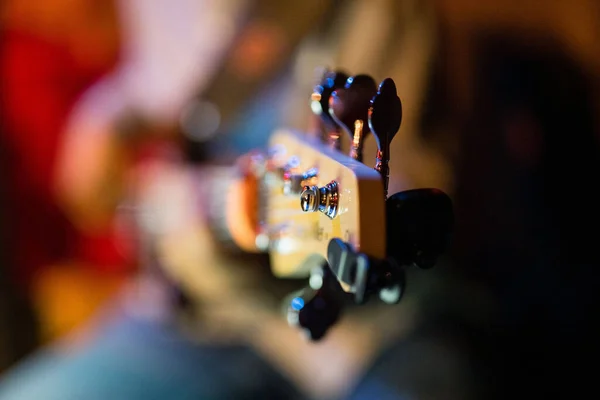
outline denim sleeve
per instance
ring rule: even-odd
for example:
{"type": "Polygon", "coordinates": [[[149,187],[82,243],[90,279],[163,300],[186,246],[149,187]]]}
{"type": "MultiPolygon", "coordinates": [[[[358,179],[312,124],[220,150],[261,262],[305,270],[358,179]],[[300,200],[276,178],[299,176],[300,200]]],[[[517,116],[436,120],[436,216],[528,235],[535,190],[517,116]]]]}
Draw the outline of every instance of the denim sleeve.
{"type": "Polygon", "coordinates": [[[102,328],[100,333],[82,348],[66,352],[52,347],[34,355],[4,375],[0,381],[0,400],[89,400],[216,399],[296,399],[301,397],[291,384],[249,348],[233,346],[214,346],[194,344],[177,335],[175,330],[153,323],[121,316],[102,328]]]}

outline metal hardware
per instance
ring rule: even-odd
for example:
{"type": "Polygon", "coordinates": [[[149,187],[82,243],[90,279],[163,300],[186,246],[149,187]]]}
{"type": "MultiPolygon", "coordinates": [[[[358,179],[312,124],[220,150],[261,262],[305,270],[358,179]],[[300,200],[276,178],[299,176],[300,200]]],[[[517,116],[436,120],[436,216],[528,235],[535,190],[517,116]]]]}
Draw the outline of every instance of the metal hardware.
{"type": "Polygon", "coordinates": [[[334,219],[337,215],[339,198],[338,185],[337,181],[332,181],[324,187],[312,186],[305,186],[301,194],[301,207],[304,212],[314,212],[319,211],[327,215],[330,219],[334,219]]]}
{"type": "Polygon", "coordinates": [[[370,102],[377,92],[377,87],[373,78],[367,75],[362,74],[347,78],[345,86],[334,91],[331,95],[329,101],[329,112],[332,119],[349,135],[352,142],[350,156],[358,161],[362,162],[364,140],[370,131],[370,127],[367,122],[370,102]]]}
{"type": "Polygon", "coordinates": [[[378,91],[371,101],[371,106],[368,113],[368,121],[370,129],[375,138],[378,149],[376,156],[376,163],[374,168],[381,174],[384,186],[384,198],[387,198],[389,182],[390,143],[400,128],[402,117],[402,104],[400,99],[397,95],[396,85],[391,78],[387,78],[380,83],[378,91]]]}
{"type": "Polygon", "coordinates": [[[322,139],[329,144],[330,147],[336,150],[340,150],[341,146],[340,139],[340,127],[332,118],[329,113],[329,99],[333,91],[340,88],[344,88],[348,75],[342,71],[333,71],[327,70],[323,75],[320,83],[316,85],[311,96],[311,108],[313,112],[320,120],[321,129],[325,135],[322,139]]]}

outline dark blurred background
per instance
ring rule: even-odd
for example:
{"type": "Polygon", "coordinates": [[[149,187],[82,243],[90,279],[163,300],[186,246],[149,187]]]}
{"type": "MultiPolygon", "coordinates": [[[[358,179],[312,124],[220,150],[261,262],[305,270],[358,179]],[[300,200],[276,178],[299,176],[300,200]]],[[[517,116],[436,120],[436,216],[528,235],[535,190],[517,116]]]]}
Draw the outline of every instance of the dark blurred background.
{"type": "Polygon", "coordinates": [[[364,370],[356,398],[377,398],[373,380],[414,398],[499,398],[561,394],[571,397],[593,388],[597,357],[598,255],[595,245],[600,219],[600,199],[593,185],[600,170],[597,87],[600,70],[600,3],[594,0],[547,1],[401,0],[344,0],[287,2],[264,0],[200,0],[158,1],[126,0],[1,1],[0,68],[0,371],[9,370],[25,357],[85,326],[110,300],[141,273],[149,259],[126,211],[137,170],[153,160],[177,159],[193,165],[230,164],[246,151],[265,145],[272,130],[282,126],[306,130],[310,122],[309,96],[323,66],[377,78],[394,77],[404,108],[403,125],[392,147],[390,192],[417,187],[439,187],[453,198],[457,223],[451,249],[435,270],[415,274],[413,296],[418,317],[410,321],[407,334],[395,336],[364,370]]]}

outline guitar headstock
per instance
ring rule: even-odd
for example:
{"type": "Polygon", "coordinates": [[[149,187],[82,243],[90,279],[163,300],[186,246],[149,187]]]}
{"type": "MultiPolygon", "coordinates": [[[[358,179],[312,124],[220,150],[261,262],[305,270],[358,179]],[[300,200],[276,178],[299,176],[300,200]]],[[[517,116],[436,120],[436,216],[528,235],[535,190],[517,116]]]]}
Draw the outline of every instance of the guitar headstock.
{"type": "Polygon", "coordinates": [[[267,153],[252,168],[256,181],[254,197],[260,203],[256,241],[257,247],[269,251],[272,273],[279,278],[309,278],[309,287],[295,294],[288,304],[288,321],[308,331],[312,339],[319,339],[337,319],[343,304],[349,301],[362,305],[373,293],[388,304],[398,303],[404,291],[405,281],[404,268],[414,265],[423,268],[432,267],[444,249],[453,224],[452,204],[448,196],[438,189],[416,189],[387,196],[389,175],[390,143],[401,126],[402,108],[393,79],[386,78],[378,85],[369,75],[357,75],[342,82],[343,73],[328,71],[311,96],[311,107],[321,123],[320,134],[309,136],[281,129],[272,135],[267,153]],[[374,137],[378,148],[371,167],[362,152],[364,139],[370,132],[374,137]],[[349,154],[342,154],[340,142],[343,136],[344,131],[351,142],[349,154]]]}
{"type": "Polygon", "coordinates": [[[195,178],[186,178],[178,172],[148,173],[150,184],[142,184],[138,201],[140,210],[150,210],[140,214],[140,226],[159,249],[152,249],[172,277],[195,292],[219,293],[207,279],[218,275],[219,267],[205,275],[197,270],[197,263],[219,264],[219,251],[233,248],[248,252],[268,252],[272,274],[281,279],[307,279],[308,286],[294,295],[286,302],[288,322],[307,331],[313,340],[321,338],[338,319],[342,308],[354,304],[363,304],[375,297],[390,305],[400,302],[405,286],[405,269],[413,266],[431,268],[445,249],[453,223],[452,203],[446,194],[436,189],[414,189],[387,196],[391,141],[399,130],[402,118],[402,105],[393,80],[388,77],[377,86],[374,79],[366,75],[347,76],[343,73],[328,71],[309,99],[315,125],[309,135],[282,129],[274,132],[266,150],[253,152],[239,158],[236,166],[202,166],[195,178]],[[378,146],[376,155],[363,154],[363,141],[370,133],[378,146]],[[198,243],[209,230],[211,234],[203,249],[198,243]],[[181,242],[186,242],[186,251],[181,251],[181,242]]]}
{"type": "Polygon", "coordinates": [[[265,225],[269,240],[269,249],[272,271],[278,278],[307,277],[314,266],[326,263],[329,241],[334,238],[340,238],[357,250],[376,258],[384,258],[386,253],[385,205],[381,177],[375,170],[329,147],[325,144],[290,131],[280,130],[271,137],[270,146],[280,160],[265,181],[266,199],[265,225]],[[297,160],[288,168],[290,159],[297,160]]]}

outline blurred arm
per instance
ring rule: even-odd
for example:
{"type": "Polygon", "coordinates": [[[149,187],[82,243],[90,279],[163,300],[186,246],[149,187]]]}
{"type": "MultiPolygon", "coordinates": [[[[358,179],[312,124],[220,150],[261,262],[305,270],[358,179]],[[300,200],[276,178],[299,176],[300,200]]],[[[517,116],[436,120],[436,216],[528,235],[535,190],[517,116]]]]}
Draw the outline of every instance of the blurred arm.
{"type": "Polygon", "coordinates": [[[246,0],[223,1],[209,0],[158,0],[150,2],[139,0],[121,0],[118,4],[123,41],[121,61],[115,70],[88,90],[75,107],[66,126],[63,142],[60,147],[55,175],[55,189],[58,200],[74,223],[84,230],[96,229],[110,222],[118,200],[122,197],[126,177],[139,147],[151,139],[170,140],[182,109],[193,96],[204,88],[220,64],[236,32],[238,20],[245,10],[246,0]],[[144,121],[144,125],[130,123],[144,121]]]}

